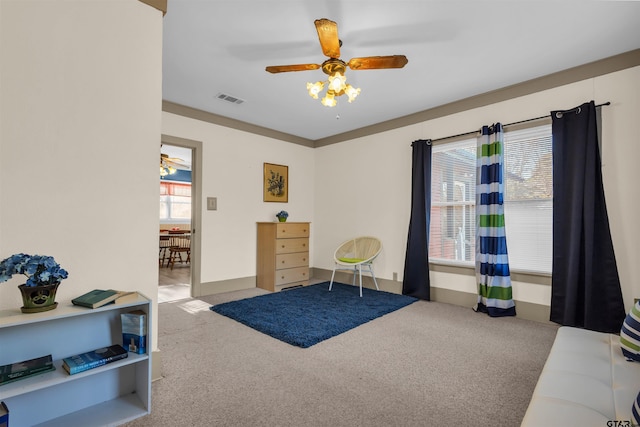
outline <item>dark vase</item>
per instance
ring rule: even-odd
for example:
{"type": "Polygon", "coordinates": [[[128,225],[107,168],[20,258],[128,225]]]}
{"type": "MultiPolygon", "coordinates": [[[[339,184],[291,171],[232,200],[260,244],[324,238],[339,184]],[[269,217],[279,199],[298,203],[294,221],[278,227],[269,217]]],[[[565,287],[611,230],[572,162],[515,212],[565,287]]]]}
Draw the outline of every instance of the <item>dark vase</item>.
{"type": "Polygon", "coordinates": [[[20,308],[23,313],[34,313],[47,311],[55,309],[58,304],[55,300],[56,293],[59,283],[56,284],[30,287],[23,284],[18,286],[22,295],[24,306],[20,308]]]}

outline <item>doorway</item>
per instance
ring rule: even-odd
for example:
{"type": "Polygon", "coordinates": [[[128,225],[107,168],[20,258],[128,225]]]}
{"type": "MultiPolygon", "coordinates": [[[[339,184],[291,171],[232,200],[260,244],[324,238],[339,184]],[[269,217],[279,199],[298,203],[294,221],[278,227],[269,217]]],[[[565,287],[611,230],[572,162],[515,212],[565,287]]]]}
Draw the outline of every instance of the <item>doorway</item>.
{"type": "Polygon", "coordinates": [[[193,148],[177,145],[168,144],[163,141],[161,145],[160,177],[159,256],[158,303],[167,302],[188,298],[192,295],[192,260],[194,255],[192,246],[193,222],[193,168],[193,148]]]}

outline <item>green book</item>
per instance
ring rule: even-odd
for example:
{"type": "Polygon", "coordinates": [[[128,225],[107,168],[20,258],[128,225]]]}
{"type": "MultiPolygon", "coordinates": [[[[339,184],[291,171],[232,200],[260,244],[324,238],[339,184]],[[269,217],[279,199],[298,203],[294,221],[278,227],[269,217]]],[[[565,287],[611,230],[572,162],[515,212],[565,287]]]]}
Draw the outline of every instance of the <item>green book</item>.
{"type": "Polygon", "coordinates": [[[96,289],[71,300],[73,304],[90,308],[97,308],[112,302],[116,300],[120,296],[125,294],[124,292],[120,292],[115,290],[104,290],[96,289]]]}
{"type": "Polygon", "coordinates": [[[0,367],[0,385],[26,378],[39,374],[55,370],[52,359],[52,355],[45,356],[1,366],[0,367]]]}

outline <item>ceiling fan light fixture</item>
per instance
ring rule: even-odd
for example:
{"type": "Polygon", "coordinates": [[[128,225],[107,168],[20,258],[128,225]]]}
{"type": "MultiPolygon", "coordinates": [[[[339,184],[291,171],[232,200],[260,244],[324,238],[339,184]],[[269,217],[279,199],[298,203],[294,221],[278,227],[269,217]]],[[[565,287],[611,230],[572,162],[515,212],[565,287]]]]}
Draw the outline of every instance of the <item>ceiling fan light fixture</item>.
{"type": "Polygon", "coordinates": [[[173,167],[169,166],[165,166],[167,167],[161,165],[160,168],[160,176],[163,177],[164,177],[168,175],[175,174],[177,171],[177,169],[173,167]]]}
{"type": "Polygon", "coordinates": [[[360,94],[360,88],[355,88],[349,84],[346,84],[346,76],[339,71],[336,71],[330,75],[327,82],[319,81],[315,83],[307,83],[307,89],[310,96],[315,99],[318,99],[320,93],[327,84],[327,92],[324,98],[322,98],[321,102],[324,106],[333,107],[337,105],[336,97],[346,94],[350,103],[360,94]]]}
{"type": "Polygon", "coordinates": [[[324,82],[320,81],[319,81],[315,83],[307,83],[307,89],[309,94],[312,98],[317,99],[319,94],[324,88],[324,82]]]}
{"type": "Polygon", "coordinates": [[[345,90],[346,86],[346,76],[339,72],[336,72],[328,77],[329,83],[329,88],[337,94],[345,90]]]}
{"type": "Polygon", "coordinates": [[[360,94],[361,90],[360,88],[355,88],[349,84],[347,84],[345,89],[345,93],[348,97],[348,102],[350,103],[355,100],[356,97],[360,94]]]}
{"type": "Polygon", "coordinates": [[[326,94],[324,98],[320,101],[323,105],[328,107],[332,107],[336,106],[337,103],[335,99],[335,95],[333,91],[334,90],[329,89],[326,94]]]}

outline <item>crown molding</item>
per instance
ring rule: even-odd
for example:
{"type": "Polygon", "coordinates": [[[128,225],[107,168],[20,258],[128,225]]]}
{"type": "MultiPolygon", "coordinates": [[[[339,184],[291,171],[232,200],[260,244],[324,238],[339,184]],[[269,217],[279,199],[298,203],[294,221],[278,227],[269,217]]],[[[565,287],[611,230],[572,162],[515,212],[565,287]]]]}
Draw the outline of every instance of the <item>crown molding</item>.
{"type": "Polygon", "coordinates": [[[139,0],[139,1],[155,8],[159,10],[163,13],[163,16],[166,15],[167,9],[167,4],[168,0],[139,0]]]}
{"type": "Polygon", "coordinates": [[[537,78],[453,102],[412,114],[332,136],[316,140],[307,139],[240,121],[167,101],[163,101],[162,107],[164,111],[195,119],[310,147],[317,148],[404,127],[453,114],[546,90],[633,67],[640,65],[640,48],[631,51],[537,78]]]}
{"type": "Polygon", "coordinates": [[[640,65],[640,49],[631,51],[537,78],[446,104],[416,113],[362,128],[325,138],[315,140],[314,148],[320,147],[399,128],[484,106],[546,90],[640,65]]]}
{"type": "Polygon", "coordinates": [[[162,111],[218,125],[251,133],[313,148],[315,143],[312,140],[285,133],[223,116],[186,106],[168,101],[163,100],[162,105],[162,111]]]}

